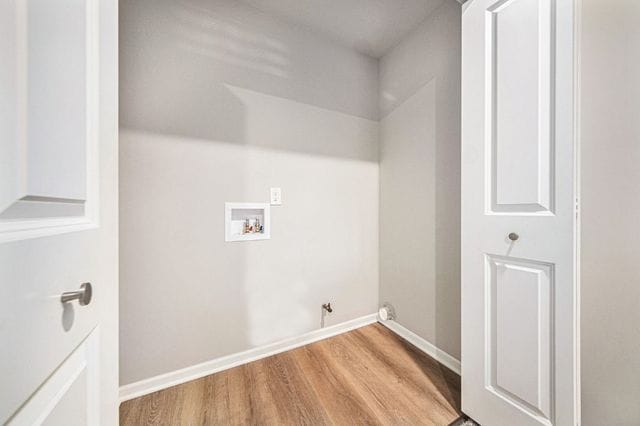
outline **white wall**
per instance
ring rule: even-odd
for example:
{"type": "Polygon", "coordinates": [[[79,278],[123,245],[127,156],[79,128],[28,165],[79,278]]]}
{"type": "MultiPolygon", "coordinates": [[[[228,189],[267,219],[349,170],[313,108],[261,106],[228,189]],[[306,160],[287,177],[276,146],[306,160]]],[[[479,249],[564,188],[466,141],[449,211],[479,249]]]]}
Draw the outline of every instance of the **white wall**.
{"type": "Polygon", "coordinates": [[[121,273],[121,385],[320,328],[321,304],[330,300],[336,311],[325,322],[330,325],[375,312],[378,304],[378,181],[377,62],[230,0],[182,1],[125,0],[121,2],[121,151],[120,155],[121,273]],[[272,239],[267,241],[224,243],[224,201],[267,201],[271,186],[282,188],[284,205],[272,208],[272,239]]]}
{"type": "Polygon", "coordinates": [[[640,2],[633,0],[581,0],[582,24],[581,54],[582,68],[581,97],[581,208],[582,214],[581,291],[582,425],[587,426],[628,426],[640,424],[640,267],[640,229],[638,225],[640,214],[640,116],[640,31],[640,2]]]}
{"type": "Polygon", "coordinates": [[[452,0],[445,3],[380,61],[380,107],[383,117],[381,122],[380,192],[380,302],[390,302],[395,308],[398,322],[455,357],[460,358],[460,58],[460,5],[452,0]]]}

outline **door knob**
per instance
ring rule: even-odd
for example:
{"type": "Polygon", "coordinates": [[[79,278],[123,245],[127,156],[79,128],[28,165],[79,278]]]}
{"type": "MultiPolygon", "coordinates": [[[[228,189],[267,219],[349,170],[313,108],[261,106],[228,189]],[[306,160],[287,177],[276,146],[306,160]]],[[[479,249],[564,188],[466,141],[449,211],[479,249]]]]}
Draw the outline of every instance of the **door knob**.
{"type": "Polygon", "coordinates": [[[91,283],[86,282],[81,285],[80,290],[67,292],[62,293],[60,300],[64,303],[70,302],[74,300],[78,300],[80,305],[83,306],[87,305],[91,302],[92,296],[92,287],[91,283]]]}
{"type": "Polygon", "coordinates": [[[508,234],[509,241],[510,240],[515,242],[519,239],[519,235],[517,233],[513,232],[512,232],[508,234]]]}

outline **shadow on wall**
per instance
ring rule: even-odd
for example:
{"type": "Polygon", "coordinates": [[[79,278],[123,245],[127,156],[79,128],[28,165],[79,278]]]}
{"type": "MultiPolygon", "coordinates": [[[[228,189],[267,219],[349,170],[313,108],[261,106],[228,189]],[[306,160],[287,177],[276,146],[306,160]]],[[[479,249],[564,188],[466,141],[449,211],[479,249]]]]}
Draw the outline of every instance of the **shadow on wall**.
{"type": "Polygon", "coordinates": [[[173,21],[168,28],[172,33],[171,37],[175,46],[194,54],[203,56],[237,67],[282,79],[289,79],[290,73],[289,50],[285,43],[263,33],[259,33],[245,22],[246,15],[234,20],[215,13],[215,3],[210,3],[208,7],[203,7],[193,2],[171,2],[171,14],[173,21]]]}
{"type": "MultiPolygon", "coordinates": [[[[233,50],[239,50],[244,43],[241,36],[244,32],[238,26],[207,19],[207,15],[183,2],[173,2],[161,0],[156,3],[143,0],[136,2],[130,1],[123,4],[121,15],[122,25],[121,83],[120,122],[122,127],[159,134],[183,136],[192,138],[239,143],[244,143],[244,108],[241,101],[227,88],[216,71],[227,54],[230,58],[233,50]],[[145,27],[138,27],[139,22],[145,22],[145,27]]],[[[233,65],[242,69],[251,64],[248,54],[241,66],[233,65]]]]}
{"type": "Polygon", "coordinates": [[[454,110],[446,107],[456,92],[453,79],[434,77],[384,117],[381,126],[381,230],[380,234],[381,302],[388,301],[395,307],[398,322],[439,348],[459,359],[460,349],[459,333],[460,321],[460,154],[459,135],[455,125],[459,120],[454,110]]]}
{"type": "Polygon", "coordinates": [[[350,53],[343,63],[348,70],[325,72],[332,62],[318,59],[330,55],[348,55],[333,45],[308,53],[304,48],[309,41],[294,39],[292,33],[265,24],[237,0],[122,0],[120,10],[120,121],[121,125],[120,186],[121,332],[121,384],[127,384],[315,329],[320,319],[318,308],[331,295],[342,299],[328,325],[375,311],[377,277],[377,243],[377,185],[377,124],[359,104],[377,105],[354,92],[376,82],[375,62],[350,53]],[[272,209],[272,227],[278,230],[269,241],[224,243],[224,201],[267,201],[269,185],[284,187],[287,207],[272,209]],[[370,82],[352,82],[348,79],[370,75],[370,82]],[[329,91],[333,80],[347,74],[329,91]]]}
{"type": "MultiPolygon", "coordinates": [[[[234,267],[211,270],[212,246],[193,233],[208,221],[212,210],[199,207],[208,182],[194,179],[207,165],[198,164],[192,153],[203,140],[242,144],[246,141],[246,107],[231,90],[215,78],[216,65],[207,63],[205,40],[200,42],[194,39],[209,26],[212,31],[217,24],[205,25],[202,14],[182,2],[121,0],[120,23],[120,127],[143,132],[136,135],[121,131],[120,165],[120,201],[120,250],[122,291],[120,301],[121,324],[131,324],[120,329],[121,384],[127,384],[208,360],[212,342],[205,339],[208,334],[217,341],[234,343],[214,351],[236,351],[251,346],[247,335],[217,325],[214,333],[207,324],[224,324],[224,318],[233,318],[235,328],[243,330],[249,327],[244,284],[249,266],[248,257],[232,255],[234,267]],[[224,291],[224,299],[210,288],[226,282],[238,283],[224,291]],[[140,309],[135,300],[145,300],[147,309],[140,309]],[[199,17],[199,21],[187,23],[188,16],[199,17]],[[199,185],[201,190],[190,190],[199,185]]],[[[225,171],[225,177],[239,194],[244,194],[246,163],[239,161],[225,171]]],[[[230,34],[234,28],[225,27],[230,34]]]]}
{"type": "MultiPolygon", "coordinates": [[[[376,90],[377,78],[376,60],[330,45],[300,40],[301,36],[264,21],[264,17],[258,11],[233,1],[219,0],[208,1],[130,0],[122,4],[121,106],[120,122],[122,127],[139,131],[231,143],[259,145],[267,148],[377,162],[377,156],[370,146],[359,146],[354,152],[339,141],[314,139],[313,133],[295,126],[298,122],[314,116],[321,117],[324,109],[344,114],[344,122],[351,122],[356,116],[364,122],[377,120],[376,90]],[[266,132],[257,139],[243,133],[246,128],[255,128],[254,121],[266,114],[270,122],[258,122],[266,132]],[[352,67],[352,71],[337,73],[332,63],[341,59],[344,67],[352,67]],[[370,106],[361,96],[352,96],[358,91],[372,97],[370,106]],[[246,117],[248,105],[252,107],[250,119],[246,117]],[[370,71],[371,79],[359,78],[366,73],[370,71]]],[[[355,132],[364,132],[369,123],[363,123],[355,132]]]]}
{"type": "Polygon", "coordinates": [[[456,2],[446,1],[439,9],[404,40],[380,60],[380,106],[383,116],[381,123],[381,271],[381,302],[388,301],[395,307],[398,322],[455,358],[460,358],[460,55],[460,7],[456,2]],[[412,206],[409,214],[396,206],[412,206]]]}
{"type": "MultiPolygon", "coordinates": [[[[408,132],[394,132],[397,148],[391,147],[391,160],[399,164],[413,161],[416,156],[421,158],[421,167],[416,167],[414,172],[398,167],[404,188],[424,196],[407,198],[405,204],[413,207],[412,215],[419,224],[421,216],[429,218],[420,239],[414,241],[414,250],[401,245],[391,254],[401,257],[400,262],[416,257],[415,252],[428,253],[415,259],[418,264],[429,263],[427,268],[410,265],[403,269],[388,269],[386,282],[381,283],[382,295],[386,295],[396,307],[399,322],[456,358],[460,357],[460,136],[460,45],[461,41],[460,16],[460,5],[451,0],[447,0],[438,9],[386,55],[380,60],[380,108],[386,119],[396,112],[394,120],[400,120],[415,130],[408,132]],[[432,97],[426,103],[409,105],[411,99],[431,84],[433,86],[432,97]],[[425,133],[420,142],[415,142],[416,134],[421,128],[425,133]]],[[[381,158],[381,188],[384,184],[384,152],[381,158]]],[[[395,221],[403,221],[391,211],[386,213],[395,221]]],[[[383,211],[386,203],[382,192],[383,211]]],[[[381,257],[381,265],[386,261],[381,257]]],[[[387,144],[383,137],[382,145],[387,144]]]]}
{"type": "MultiPolygon", "coordinates": [[[[435,306],[435,345],[445,350],[459,360],[461,348],[461,254],[460,250],[461,232],[461,190],[461,150],[460,117],[459,108],[437,108],[436,113],[435,174],[436,185],[435,192],[435,306]]],[[[436,104],[441,105],[460,105],[459,75],[454,73],[439,79],[436,89],[436,104]]],[[[455,70],[461,67],[451,67],[455,70]]]]}

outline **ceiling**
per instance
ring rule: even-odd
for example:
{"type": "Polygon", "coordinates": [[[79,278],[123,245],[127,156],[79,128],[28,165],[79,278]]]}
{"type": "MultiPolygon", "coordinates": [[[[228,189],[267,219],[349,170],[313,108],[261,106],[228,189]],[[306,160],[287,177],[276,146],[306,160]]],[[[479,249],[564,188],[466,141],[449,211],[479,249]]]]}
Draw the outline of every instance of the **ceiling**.
{"type": "Polygon", "coordinates": [[[311,29],[370,56],[379,57],[383,55],[444,2],[454,0],[242,0],[264,12],[311,29]]]}

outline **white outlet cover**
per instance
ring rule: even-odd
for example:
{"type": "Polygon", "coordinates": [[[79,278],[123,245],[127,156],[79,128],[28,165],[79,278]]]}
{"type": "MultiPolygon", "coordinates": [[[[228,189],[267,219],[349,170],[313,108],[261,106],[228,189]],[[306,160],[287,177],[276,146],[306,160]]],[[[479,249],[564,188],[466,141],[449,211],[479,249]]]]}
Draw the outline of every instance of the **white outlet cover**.
{"type": "Polygon", "coordinates": [[[273,205],[281,205],[282,203],[282,197],[281,188],[270,188],[270,204],[273,205]]]}

